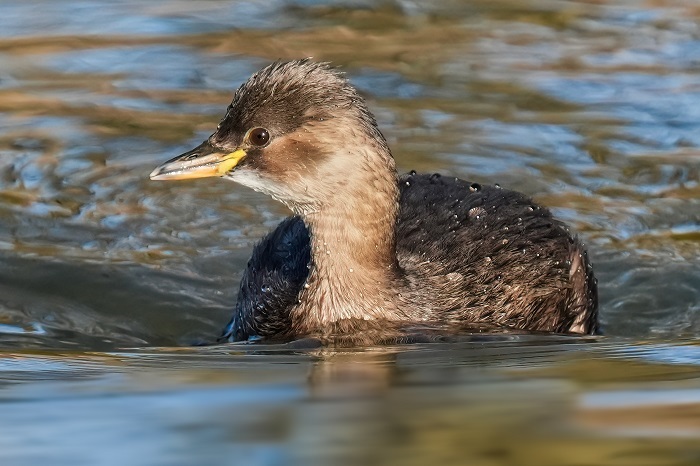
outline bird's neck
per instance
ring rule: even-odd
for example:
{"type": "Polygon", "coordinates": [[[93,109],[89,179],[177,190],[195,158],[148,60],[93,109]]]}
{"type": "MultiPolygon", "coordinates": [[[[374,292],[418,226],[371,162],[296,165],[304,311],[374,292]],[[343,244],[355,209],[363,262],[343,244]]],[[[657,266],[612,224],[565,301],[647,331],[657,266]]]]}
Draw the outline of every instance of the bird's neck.
{"type": "Polygon", "coordinates": [[[293,318],[310,329],[327,327],[344,319],[375,320],[383,319],[394,320],[399,319],[395,296],[398,273],[395,238],[395,228],[398,211],[398,187],[393,162],[388,168],[380,164],[372,170],[360,170],[337,186],[337,192],[332,194],[313,212],[301,215],[310,231],[311,245],[311,262],[309,275],[293,318]]]}

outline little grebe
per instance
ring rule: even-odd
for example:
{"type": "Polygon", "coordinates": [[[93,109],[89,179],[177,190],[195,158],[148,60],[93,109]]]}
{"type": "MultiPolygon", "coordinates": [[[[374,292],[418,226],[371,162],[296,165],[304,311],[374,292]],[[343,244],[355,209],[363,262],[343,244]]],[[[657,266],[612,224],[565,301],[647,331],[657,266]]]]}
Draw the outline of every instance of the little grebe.
{"type": "Polygon", "coordinates": [[[347,335],[413,325],[433,325],[444,328],[486,328],[585,334],[597,332],[597,286],[583,245],[548,211],[521,193],[446,176],[409,174],[397,176],[394,160],[386,141],[364,101],[342,74],[323,63],[302,60],[271,64],[254,75],[237,90],[218,129],[200,146],[159,166],[149,175],[154,181],[219,176],[267,194],[286,205],[293,213],[256,246],[242,278],[234,314],[221,339],[232,341],[255,339],[286,341],[308,336],[347,335]]]}

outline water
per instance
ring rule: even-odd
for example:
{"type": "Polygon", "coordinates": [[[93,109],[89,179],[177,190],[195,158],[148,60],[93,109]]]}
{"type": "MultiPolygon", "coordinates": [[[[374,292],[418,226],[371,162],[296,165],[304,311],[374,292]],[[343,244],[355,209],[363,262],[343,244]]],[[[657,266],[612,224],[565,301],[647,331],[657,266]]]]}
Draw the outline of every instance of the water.
{"type": "Polygon", "coordinates": [[[250,464],[331,463],[606,465],[694,465],[700,463],[700,184],[700,9],[690,2],[446,1],[434,6],[411,2],[170,1],[166,2],[43,1],[0,4],[0,405],[0,459],[3,464],[205,464],[220,460],[250,464]],[[254,242],[288,213],[267,198],[220,179],[155,184],[147,179],[152,167],[198,144],[215,128],[236,86],[271,60],[307,56],[340,64],[369,101],[402,171],[439,172],[527,192],[567,221],[587,243],[600,283],[601,317],[606,337],[590,339],[537,336],[482,336],[426,345],[348,350],[228,346],[191,348],[192,343],[211,341],[227,321],[240,275],[254,242]]]}

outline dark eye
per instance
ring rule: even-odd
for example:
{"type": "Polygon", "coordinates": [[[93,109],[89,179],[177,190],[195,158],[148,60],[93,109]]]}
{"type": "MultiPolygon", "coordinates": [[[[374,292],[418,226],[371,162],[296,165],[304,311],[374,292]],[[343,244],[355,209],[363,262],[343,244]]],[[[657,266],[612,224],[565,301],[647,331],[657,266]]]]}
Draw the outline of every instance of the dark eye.
{"type": "Polygon", "coordinates": [[[262,128],[255,128],[250,131],[248,137],[249,142],[253,145],[258,146],[264,146],[269,142],[270,138],[270,134],[266,129],[262,128]]]}

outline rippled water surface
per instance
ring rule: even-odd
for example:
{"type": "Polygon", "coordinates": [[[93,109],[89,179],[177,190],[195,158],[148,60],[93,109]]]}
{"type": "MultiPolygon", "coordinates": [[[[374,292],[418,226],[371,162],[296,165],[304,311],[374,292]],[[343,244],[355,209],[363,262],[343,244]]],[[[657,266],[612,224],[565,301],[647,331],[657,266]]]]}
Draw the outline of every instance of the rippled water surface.
{"type": "Polygon", "coordinates": [[[251,464],[381,464],[700,465],[700,4],[682,1],[446,1],[442,2],[190,1],[15,1],[0,2],[0,349],[0,459],[3,464],[208,464],[221,460],[251,464]],[[274,347],[189,347],[192,343],[211,341],[227,320],[241,273],[254,242],[288,213],[272,200],[220,179],[158,184],[147,180],[153,166],[196,145],[213,131],[237,85],[271,60],[308,56],[340,65],[369,101],[402,171],[440,172],[523,191],[555,210],[587,243],[599,280],[604,337],[484,336],[432,344],[344,351],[274,347]]]}

